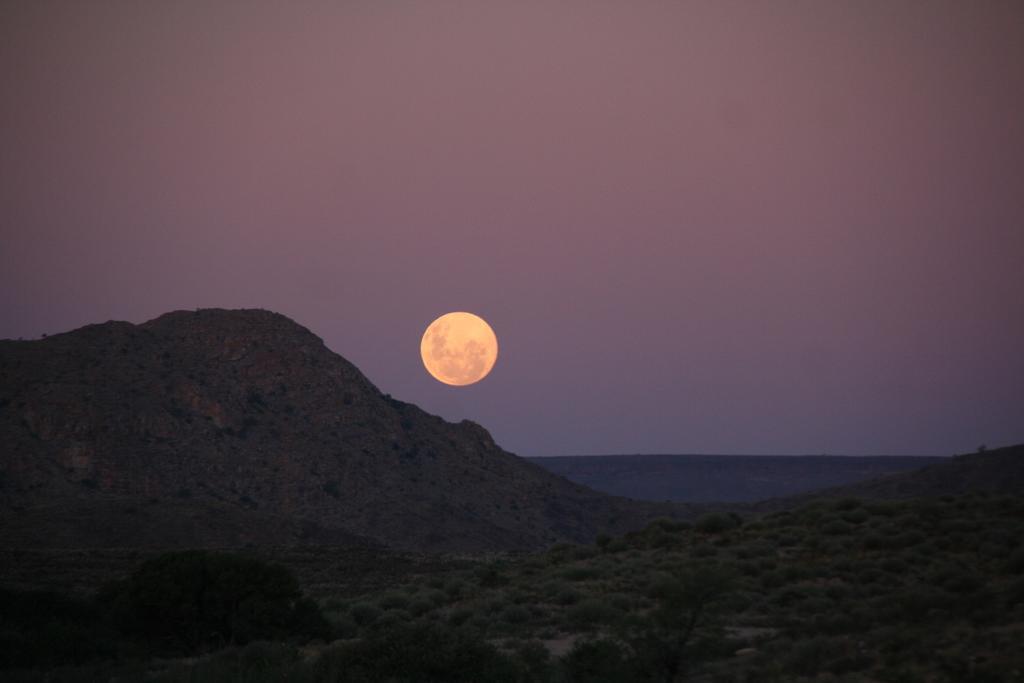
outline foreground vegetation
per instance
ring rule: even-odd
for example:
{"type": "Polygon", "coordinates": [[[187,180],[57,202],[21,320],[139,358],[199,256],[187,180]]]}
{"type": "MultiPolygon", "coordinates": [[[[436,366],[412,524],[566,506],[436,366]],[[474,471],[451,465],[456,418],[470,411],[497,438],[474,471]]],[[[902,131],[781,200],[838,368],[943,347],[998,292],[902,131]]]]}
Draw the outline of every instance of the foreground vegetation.
{"type": "MultiPolygon", "coordinates": [[[[1024,681],[1024,498],[972,495],[902,502],[825,501],[748,522],[724,513],[705,516],[692,525],[664,520],[621,538],[602,537],[591,546],[557,546],[542,554],[450,562],[426,572],[394,573],[386,584],[317,594],[318,602],[303,597],[290,571],[251,558],[197,552],[168,555],[146,561],[132,576],[86,599],[10,591],[0,597],[0,676],[6,680],[299,681],[777,681],[1024,681]]],[[[333,561],[321,572],[345,572],[345,565],[333,561]]]]}

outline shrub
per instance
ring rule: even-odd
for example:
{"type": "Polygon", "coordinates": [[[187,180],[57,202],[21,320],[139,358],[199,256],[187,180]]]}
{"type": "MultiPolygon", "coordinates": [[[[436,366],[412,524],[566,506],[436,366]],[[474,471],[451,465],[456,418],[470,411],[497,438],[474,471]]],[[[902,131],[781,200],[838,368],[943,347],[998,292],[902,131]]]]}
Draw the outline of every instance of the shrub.
{"type": "Polygon", "coordinates": [[[116,637],[105,624],[95,606],[86,601],[50,592],[32,591],[25,592],[0,589],[0,669],[18,666],[31,666],[39,664],[75,664],[110,655],[115,651],[112,642],[116,637]]]}
{"type": "Polygon", "coordinates": [[[770,556],[774,554],[774,548],[768,543],[764,541],[756,541],[745,545],[739,546],[735,551],[737,557],[743,559],[750,559],[760,557],[770,556]]]}
{"type": "Polygon", "coordinates": [[[467,588],[467,584],[465,581],[458,579],[453,579],[446,582],[443,589],[450,599],[455,600],[461,597],[465,594],[467,588]]]}
{"type": "Polygon", "coordinates": [[[531,617],[531,613],[529,609],[520,605],[510,605],[501,612],[501,618],[505,623],[512,624],[521,624],[529,621],[531,617]]]}
{"type": "Polygon", "coordinates": [[[711,534],[720,533],[733,529],[739,526],[742,520],[738,516],[722,513],[707,513],[698,518],[694,526],[698,531],[711,534]]]}
{"type": "Polygon", "coordinates": [[[297,581],[286,568],[235,554],[200,551],[186,551],[165,554],[145,562],[128,580],[109,590],[106,597],[114,603],[118,622],[124,631],[145,636],[160,649],[175,652],[191,652],[229,643],[243,644],[257,639],[282,638],[292,635],[321,636],[330,628],[312,601],[302,601],[297,581]]]}
{"type": "Polygon", "coordinates": [[[474,571],[480,586],[486,588],[500,587],[505,585],[510,581],[505,573],[503,565],[496,563],[492,563],[487,565],[479,567],[474,571]]]}
{"type": "Polygon", "coordinates": [[[581,566],[577,565],[566,569],[561,574],[562,578],[572,581],[583,581],[599,577],[599,572],[595,567],[589,566],[581,566]]]}
{"type": "Polygon", "coordinates": [[[353,620],[360,626],[367,626],[373,623],[379,618],[381,611],[374,605],[367,603],[356,603],[350,609],[349,613],[353,620]]]}
{"type": "Polygon", "coordinates": [[[693,557],[700,558],[707,558],[716,556],[718,552],[718,549],[710,543],[700,543],[692,547],[691,553],[693,557]]]}
{"type": "Polygon", "coordinates": [[[794,644],[786,663],[788,669],[797,673],[808,676],[817,674],[825,670],[828,664],[839,659],[843,654],[844,649],[840,641],[822,637],[815,637],[798,641],[794,644]]]}
{"type": "Polygon", "coordinates": [[[314,679],[321,681],[334,681],[339,680],[355,683],[382,681],[429,683],[472,683],[478,681],[501,683],[513,683],[522,679],[522,672],[510,657],[501,653],[492,645],[461,630],[453,630],[433,625],[427,627],[397,625],[387,631],[378,632],[362,640],[349,642],[325,651],[314,665],[314,679]]]}
{"type": "Polygon", "coordinates": [[[433,609],[433,603],[423,599],[418,599],[411,602],[408,607],[408,611],[415,617],[419,617],[429,612],[433,609]]]}
{"type": "Polygon", "coordinates": [[[343,615],[331,617],[329,621],[335,638],[344,639],[355,638],[358,634],[359,627],[354,618],[349,615],[345,614],[343,615]]]}
{"type": "Polygon", "coordinates": [[[244,681],[252,683],[288,680],[300,680],[300,671],[305,668],[296,648],[285,644],[256,641],[240,648],[229,648],[209,657],[195,661],[183,660],[154,678],[164,683],[204,681],[244,681]]]}
{"type": "Polygon", "coordinates": [[[1024,603],[1024,578],[1013,581],[1007,588],[1005,596],[1007,606],[1013,606],[1019,604],[1024,603]]]}
{"type": "Polygon", "coordinates": [[[377,633],[384,632],[390,629],[408,624],[413,621],[412,616],[408,611],[395,609],[384,612],[373,624],[372,631],[377,633]]]}
{"type": "Polygon", "coordinates": [[[450,611],[448,615],[448,622],[455,626],[459,626],[467,622],[474,614],[473,610],[465,607],[458,607],[450,611]]]}
{"type": "Polygon", "coordinates": [[[894,516],[900,512],[901,508],[899,503],[886,501],[884,502],[874,502],[866,505],[866,509],[870,514],[879,516],[888,517],[894,516]]]}
{"type": "Polygon", "coordinates": [[[604,639],[596,640],[578,641],[562,660],[562,666],[566,680],[572,683],[628,683],[638,680],[628,660],[627,654],[623,647],[614,641],[604,639]]]}
{"type": "Polygon", "coordinates": [[[855,524],[860,524],[868,520],[870,516],[868,512],[861,508],[856,508],[845,512],[840,516],[844,521],[855,524]]]}
{"type": "Polygon", "coordinates": [[[405,609],[409,606],[410,598],[405,594],[398,592],[389,592],[382,596],[378,601],[379,607],[384,610],[401,609],[405,609]]]}
{"type": "Polygon", "coordinates": [[[906,617],[911,620],[920,620],[934,610],[949,608],[950,596],[943,591],[927,586],[915,586],[902,591],[897,599],[906,617]]]}
{"type": "Polygon", "coordinates": [[[597,598],[590,598],[580,602],[569,609],[566,617],[569,626],[576,629],[587,629],[598,625],[614,623],[621,618],[622,612],[607,602],[597,598]]]}
{"type": "Polygon", "coordinates": [[[1024,574],[1024,547],[1020,547],[1015,550],[1009,557],[1006,562],[1006,571],[1013,574],[1024,574]]]}
{"type": "Polygon", "coordinates": [[[845,535],[851,533],[851,527],[847,522],[837,519],[832,519],[824,524],[821,529],[824,534],[831,535],[845,535]]]}
{"type": "Polygon", "coordinates": [[[954,593],[972,593],[981,588],[984,584],[983,580],[975,574],[967,571],[948,571],[942,578],[942,586],[946,589],[954,593]]]}
{"type": "Polygon", "coordinates": [[[550,652],[543,644],[535,640],[519,641],[511,643],[510,648],[520,665],[526,671],[523,680],[532,683],[541,683],[554,680],[550,652]]]}
{"type": "Polygon", "coordinates": [[[582,594],[578,590],[568,587],[558,591],[555,597],[555,603],[562,605],[572,605],[577,603],[582,598],[582,594]]]}
{"type": "Polygon", "coordinates": [[[891,547],[891,542],[888,537],[877,534],[870,534],[863,537],[862,544],[865,550],[877,550],[889,547],[891,547]]]}
{"type": "Polygon", "coordinates": [[[604,549],[609,553],[619,553],[628,549],[628,544],[623,538],[615,538],[604,549]]]}

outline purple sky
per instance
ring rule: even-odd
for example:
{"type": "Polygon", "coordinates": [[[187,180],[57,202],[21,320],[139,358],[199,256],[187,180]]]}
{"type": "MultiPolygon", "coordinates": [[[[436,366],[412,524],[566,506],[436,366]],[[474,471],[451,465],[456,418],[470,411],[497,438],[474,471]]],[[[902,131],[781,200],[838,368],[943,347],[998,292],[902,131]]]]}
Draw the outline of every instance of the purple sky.
{"type": "Polygon", "coordinates": [[[141,322],[175,308],[260,307],[280,311],[313,330],[386,392],[454,420],[469,417],[490,429],[499,443],[520,455],[656,452],[785,453],[949,453],[1024,441],[1024,4],[1015,0],[753,1],[181,2],[6,0],[0,11],[0,337],[35,337],[113,318],[141,322]],[[445,387],[427,376],[417,355],[420,336],[430,320],[449,310],[472,310],[492,323],[502,351],[492,376],[470,388],[445,387]]]}

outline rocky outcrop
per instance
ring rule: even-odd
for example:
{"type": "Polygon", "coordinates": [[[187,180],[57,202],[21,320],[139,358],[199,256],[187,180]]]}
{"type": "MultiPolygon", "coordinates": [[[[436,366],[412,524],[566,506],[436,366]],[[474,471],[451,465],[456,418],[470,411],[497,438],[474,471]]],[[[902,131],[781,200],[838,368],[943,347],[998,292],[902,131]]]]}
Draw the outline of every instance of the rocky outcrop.
{"type": "Polygon", "coordinates": [[[0,540],[19,545],[190,545],[274,542],[327,542],[363,537],[402,549],[469,550],[532,548],[563,540],[584,541],[601,531],[622,532],[660,515],[687,516],[696,508],[640,503],[603,495],[564,480],[499,448],[485,429],[468,421],[454,425],[380,392],[355,366],[325,347],[318,337],[282,315],[262,310],[213,310],[172,312],[140,325],[110,321],[37,341],[0,341],[0,540]]]}

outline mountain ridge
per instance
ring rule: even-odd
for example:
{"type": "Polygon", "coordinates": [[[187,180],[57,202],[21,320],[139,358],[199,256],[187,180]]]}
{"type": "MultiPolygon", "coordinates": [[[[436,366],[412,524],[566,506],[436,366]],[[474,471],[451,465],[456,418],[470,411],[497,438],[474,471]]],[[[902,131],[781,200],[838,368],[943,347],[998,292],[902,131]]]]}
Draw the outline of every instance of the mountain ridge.
{"type": "Polygon", "coordinates": [[[818,499],[857,498],[868,500],[900,500],[971,494],[1024,495],[1024,443],[954,456],[946,461],[907,471],[836,487],[831,487],[800,494],[763,500],[752,504],[746,509],[757,514],[798,507],[818,499]]]}
{"type": "Polygon", "coordinates": [[[633,529],[658,516],[693,517],[700,508],[635,502],[600,494],[556,476],[499,448],[485,428],[467,420],[453,424],[381,392],[350,362],[327,348],[318,336],[282,315],[260,309],[173,311],[138,325],[117,321],[91,325],[38,340],[0,342],[0,508],[0,538],[9,544],[181,545],[366,541],[400,549],[448,551],[526,549],[633,529]],[[171,526],[171,509],[188,510],[191,522],[163,535],[171,526]]]}

